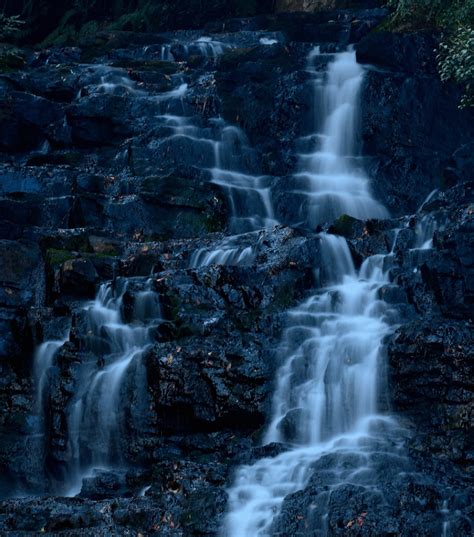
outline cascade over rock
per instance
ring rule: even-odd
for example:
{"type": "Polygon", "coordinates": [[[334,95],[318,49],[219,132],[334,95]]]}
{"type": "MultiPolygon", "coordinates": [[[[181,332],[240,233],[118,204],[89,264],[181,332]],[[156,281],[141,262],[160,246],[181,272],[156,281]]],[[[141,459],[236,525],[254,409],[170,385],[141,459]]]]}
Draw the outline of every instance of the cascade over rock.
{"type": "Polygon", "coordinates": [[[285,2],[277,7],[285,12],[247,16],[225,20],[222,1],[212,2],[209,11],[194,18],[196,3],[187,1],[163,12],[164,33],[102,32],[73,46],[25,52],[25,66],[0,75],[0,99],[4,126],[0,133],[0,533],[10,535],[129,535],[254,537],[266,535],[459,536],[473,533],[468,476],[473,457],[467,434],[470,425],[473,279],[472,112],[458,110],[459,89],[438,79],[433,52],[436,36],[372,31],[388,13],[378,2],[335,2],[313,13],[315,2],[285,2]]]}

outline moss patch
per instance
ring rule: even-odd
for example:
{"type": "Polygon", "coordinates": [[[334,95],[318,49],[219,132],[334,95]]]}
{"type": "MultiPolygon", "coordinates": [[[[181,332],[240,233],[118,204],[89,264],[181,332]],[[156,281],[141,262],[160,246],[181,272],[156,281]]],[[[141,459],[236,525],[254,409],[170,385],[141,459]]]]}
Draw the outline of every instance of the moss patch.
{"type": "Polygon", "coordinates": [[[356,219],[346,214],[344,214],[337,219],[331,227],[331,232],[337,235],[340,235],[346,237],[351,236],[355,230],[355,227],[359,221],[356,219]]]}
{"type": "Polygon", "coordinates": [[[26,64],[24,53],[21,49],[12,46],[0,44],[0,72],[4,73],[23,68],[26,64]]]}
{"type": "Polygon", "coordinates": [[[178,68],[177,64],[170,62],[158,60],[147,61],[125,60],[119,60],[112,62],[112,66],[121,68],[125,68],[134,70],[139,71],[146,71],[159,72],[165,75],[170,75],[176,73],[178,68]]]}
{"type": "Polygon", "coordinates": [[[46,251],[46,259],[49,264],[55,266],[62,265],[66,261],[73,259],[75,257],[70,251],[58,249],[51,248],[46,251]]]}

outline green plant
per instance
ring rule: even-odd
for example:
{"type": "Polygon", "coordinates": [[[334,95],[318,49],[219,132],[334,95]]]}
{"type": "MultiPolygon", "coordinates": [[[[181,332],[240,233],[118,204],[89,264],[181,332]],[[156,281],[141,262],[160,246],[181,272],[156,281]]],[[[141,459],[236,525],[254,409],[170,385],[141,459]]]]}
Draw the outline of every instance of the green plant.
{"type": "Polygon", "coordinates": [[[0,42],[4,42],[16,37],[20,32],[24,22],[19,15],[7,16],[0,12],[0,42]]]}
{"type": "Polygon", "coordinates": [[[461,99],[460,107],[467,107],[474,106],[474,27],[460,26],[453,34],[445,37],[441,42],[439,46],[439,51],[437,56],[439,72],[442,80],[446,81],[451,80],[461,85],[464,89],[464,93],[461,99]]]}
{"type": "Polygon", "coordinates": [[[452,29],[457,27],[461,23],[468,24],[473,22],[474,14],[474,0],[388,0],[387,4],[392,10],[392,14],[390,20],[392,27],[405,26],[412,29],[421,28],[430,28],[434,27],[442,29],[452,29]]]}
{"type": "Polygon", "coordinates": [[[393,10],[387,28],[395,30],[407,30],[432,29],[443,32],[437,55],[438,69],[442,80],[446,81],[450,80],[460,85],[465,90],[460,103],[461,107],[474,106],[474,0],[388,0],[388,6],[393,10]]]}
{"type": "Polygon", "coordinates": [[[24,67],[25,63],[25,58],[23,52],[19,49],[12,45],[4,44],[0,44],[0,72],[6,72],[24,67]]]}

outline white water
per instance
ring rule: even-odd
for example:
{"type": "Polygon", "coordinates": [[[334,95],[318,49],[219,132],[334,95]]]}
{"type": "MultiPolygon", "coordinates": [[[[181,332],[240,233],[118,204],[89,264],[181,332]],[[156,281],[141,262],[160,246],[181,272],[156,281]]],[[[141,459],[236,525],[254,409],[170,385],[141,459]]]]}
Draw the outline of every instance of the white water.
{"type": "Polygon", "coordinates": [[[121,414],[123,409],[120,393],[124,378],[128,370],[139,362],[141,357],[153,340],[152,332],[161,320],[161,314],[158,296],[152,289],[152,280],[148,280],[143,290],[136,292],[133,311],[133,322],[127,325],[123,318],[123,298],[129,284],[129,280],[118,280],[101,285],[95,301],[86,307],[87,327],[86,345],[89,351],[99,358],[99,363],[95,360],[83,363],[78,386],[78,391],[73,398],[67,413],[68,419],[68,445],[70,464],[68,479],[70,495],[77,494],[80,490],[83,478],[95,468],[113,466],[122,463],[121,437],[123,422],[121,414]]]}
{"type": "Polygon", "coordinates": [[[52,340],[44,342],[38,346],[35,352],[34,359],[34,378],[36,391],[35,398],[37,414],[42,415],[43,411],[46,385],[49,372],[54,363],[54,358],[57,352],[60,348],[68,339],[68,337],[61,340],[52,340]]]}
{"type": "Polygon", "coordinates": [[[234,537],[267,536],[272,523],[286,495],[303,488],[310,475],[310,465],[323,455],[334,452],[366,453],[368,441],[379,424],[388,419],[377,415],[378,368],[383,352],[382,339],[391,329],[384,319],[386,304],[378,299],[378,289],[388,281],[383,269],[383,255],[367,259],[357,274],[344,239],[322,234],[324,265],[330,267],[333,283],[288,314],[288,322],[281,345],[285,360],[277,375],[271,422],[265,436],[265,443],[280,442],[292,444],[291,449],[273,458],[263,459],[253,465],[241,467],[237,472],[233,486],[229,492],[229,514],[226,524],[226,535],[234,537]]]}
{"type": "MultiPolygon", "coordinates": [[[[95,300],[85,307],[87,334],[79,333],[86,349],[75,369],[76,384],[71,387],[73,393],[65,411],[68,432],[64,486],[59,492],[74,495],[80,492],[83,478],[93,474],[94,469],[120,467],[127,463],[123,454],[124,418],[129,401],[124,400],[122,388],[127,377],[140,367],[141,357],[153,340],[153,331],[161,320],[159,302],[150,285],[136,294],[132,322],[126,322],[123,316],[123,298],[130,281],[119,280],[101,285],[95,300]]],[[[243,221],[245,229],[255,229],[271,220],[272,208],[267,186],[258,174],[252,175],[257,169],[254,154],[240,130],[227,124],[220,118],[211,118],[203,124],[194,117],[195,112],[187,101],[190,89],[182,74],[171,75],[171,90],[153,95],[139,88],[126,74],[124,70],[103,65],[92,68],[85,80],[84,91],[79,92],[77,99],[96,93],[112,93],[126,97],[129,93],[149,104],[156,125],[162,127],[165,135],[150,143],[163,146],[187,143],[181,148],[196,156],[196,165],[209,172],[211,180],[225,186],[229,194],[236,229],[243,221]],[[249,162],[248,168],[243,168],[242,162],[249,162]],[[239,184],[229,184],[238,178],[239,184]]],[[[236,237],[222,239],[219,249],[202,249],[194,253],[191,266],[199,266],[214,263],[239,264],[253,260],[254,252],[250,246],[238,247],[236,237]]],[[[47,390],[47,379],[57,351],[67,338],[45,342],[36,350],[34,371],[38,412],[42,414],[47,390]]],[[[190,44],[185,54],[193,54],[192,47],[196,47],[203,56],[215,59],[226,48],[212,40],[201,38],[190,44]]],[[[159,50],[164,60],[175,60],[170,47],[164,46],[159,50]]],[[[176,155],[182,154],[174,148],[176,155]]]]}
{"type": "Polygon", "coordinates": [[[330,63],[327,73],[321,74],[318,70],[316,61],[320,55],[318,47],[309,55],[307,69],[313,78],[314,108],[314,121],[318,129],[316,133],[301,140],[301,145],[306,149],[299,157],[301,170],[295,175],[297,186],[295,193],[303,195],[304,201],[301,208],[301,219],[312,227],[325,222],[330,222],[344,213],[357,218],[383,218],[389,216],[384,207],[373,199],[370,193],[368,180],[356,151],[356,130],[358,119],[358,100],[363,77],[363,69],[356,61],[354,52],[346,52],[335,55],[336,60],[330,63]]]}
{"type": "MultiPolygon", "coordinates": [[[[215,145],[215,166],[211,169],[213,182],[221,186],[227,191],[231,207],[232,218],[231,225],[238,232],[251,231],[265,227],[270,227],[277,223],[274,216],[270,192],[269,177],[246,173],[242,172],[242,162],[246,160],[251,162],[255,157],[243,132],[237,127],[223,124],[221,132],[221,140],[215,145]]],[[[255,162],[252,166],[256,170],[257,166],[255,162]]]]}
{"type": "Polygon", "coordinates": [[[225,238],[211,248],[202,247],[196,250],[191,257],[189,267],[194,268],[215,264],[226,265],[241,265],[251,264],[255,258],[254,248],[251,246],[243,246],[239,235],[228,237],[225,238]]]}
{"type": "MultiPolygon", "coordinates": [[[[280,349],[282,364],[277,374],[272,414],[264,442],[279,442],[288,447],[286,451],[237,469],[233,485],[229,490],[229,510],[223,531],[226,537],[257,537],[272,535],[272,525],[286,496],[303,488],[311,475],[311,465],[325,455],[357,456],[360,460],[353,472],[335,471],[333,487],[345,482],[357,482],[367,469],[372,446],[380,437],[380,431],[393,426],[392,420],[377,413],[377,398],[379,386],[379,366],[383,357],[383,338],[391,329],[385,319],[387,305],[378,298],[378,290],[389,281],[384,268],[384,256],[373,256],[365,261],[359,271],[355,270],[347,244],[343,238],[321,234],[321,245],[323,279],[327,287],[290,312],[280,349]]],[[[316,49],[308,58],[309,69],[315,76],[316,112],[323,116],[315,150],[301,157],[301,171],[297,176],[306,196],[301,219],[312,225],[336,218],[345,213],[361,218],[386,216],[386,210],[370,196],[367,179],[354,156],[358,96],[363,74],[353,52],[337,54],[328,69],[323,85],[312,63],[320,52],[316,49]]],[[[319,513],[320,520],[324,520],[326,513],[319,513]]]]}
{"type": "MultiPolygon", "coordinates": [[[[163,61],[169,61],[173,62],[178,60],[186,60],[193,56],[199,56],[214,63],[218,60],[221,55],[228,49],[232,48],[232,45],[220,41],[208,36],[202,36],[186,44],[176,42],[171,44],[161,45],[160,58],[163,61]]],[[[146,52],[153,47],[145,47],[145,52],[146,52]]]]}

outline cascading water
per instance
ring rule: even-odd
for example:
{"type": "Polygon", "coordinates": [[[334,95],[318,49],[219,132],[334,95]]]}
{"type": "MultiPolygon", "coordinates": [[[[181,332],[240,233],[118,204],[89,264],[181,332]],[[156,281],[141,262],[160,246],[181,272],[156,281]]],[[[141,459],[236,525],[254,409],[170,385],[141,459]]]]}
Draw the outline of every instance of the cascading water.
{"type": "MultiPolygon", "coordinates": [[[[139,280],[133,283],[141,288],[135,290],[130,322],[125,322],[123,312],[123,298],[131,280],[119,279],[101,285],[95,300],[84,307],[85,329],[81,331],[85,359],[79,366],[78,379],[75,391],[66,409],[68,439],[67,444],[67,465],[58,492],[73,496],[80,491],[83,478],[94,469],[102,467],[109,468],[123,463],[122,450],[123,415],[126,402],[122,401],[121,392],[125,375],[134,368],[136,378],[142,373],[140,359],[153,340],[153,332],[161,321],[161,313],[158,295],[152,288],[152,280],[148,279],[143,286],[139,280]]],[[[36,410],[40,418],[41,436],[45,436],[44,424],[49,386],[48,378],[58,351],[69,340],[69,335],[63,339],[47,341],[38,346],[34,359],[34,377],[36,389],[36,410]]]]}
{"type": "Polygon", "coordinates": [[[368,178],[365,174],[356,150],[357,103],[363,78],[363,68],[355,61],[355,52],[350,51],[337,54],[336,60],[330,63],[326,73],[322,73],[317,69],[322,56],[332,57],[332,55],[320,53],[318,46],[308,56],[307,70],[312,76],[313,86],[316,133],[303,138],[298,142],[301,148],[299,172],[295,175],[296,187],[295,193],[302,196],[300,220],[312,227],[325,222],[330,222],[345,213],[357,218],[383,218],[387,216],[385,208],[373,199],[370,194],[368,178]]]}
{"type": "Polygon", "coordinates": [[[370,440],[375,438],[381,425],[390,426],[390,420],[376,413],[378,366],[383,352],[382,339],[391,330],[384,318],[386,304],[378,299],[378,289],[389,281],[383,270],[383,257],[368,258],[357,274],[353,266],[347,245],[342,238],[321,235],[324,266],[331,267],[332,284],[288,314],[288,323],[281,347],[286,359],[277,376],[277,385],[274,397],[272,418],[265,439],[265,443],[278,442],[291,445],[290,449],[273,458],[261,459],[253,465],[238,468],[233,486],[229,492],[229,513],[226,523],[226,536],[239,537],[262,536],[271,534],[272,523],[280,508],[285,496],[303,488],[311,474],[311,465],[321,457],[333,453],[343,456],[349,453],[360,455],[361,461],[354,473],[335,479],[333,486],[343,481],[354,482],[356,473],[369,466],[370,440]]]}
{"type": "Polygon", "coordinates": [[[144,289],[136,292],[131,324],[125,323],[123,317],[123,298],[130,282],[121,279],[101,285],[95,302],[85,307],[87,322],[87,334],[84,339],[85,346],[95,358],[82,364],[79,375],[78,390],[70,404],[68,415],[68,448],[71,460],[68,479],[70,487],[69,494],[74,494],[80,491],[82,479],[90,470],[100,467],[108,467],[122,463],[122,421],[123,405],[120,394],[125,374],[133,367],[139,367],[141,357],[153,340],[152,334],[161,320],[161,314],[158,296],[152,289],[152,280],[147,281],[144,289]]]}
{"type": "Polygon", "coordinates": [[[217,247],[210,249],[204,247],[197,250],[192,254],[189,266],[193,268],[215,264],[228,265],[239,265],[250,264],[255,258],[255,254],[254,249],[250,246],[242,247],[239,234],[234,236],[224,238],[217,247]]]}
{"type": "Polygon", "coordinates": [[[36,390],[35,398],[37,411],[40,416],[43,414],[44,401],[47,382],[49,372],[54,363],[54,357],[63,344],[68,340],[68,337],[60,340],[51,340],[43,342],[36,350],[34,357],[34,379],[36,390]]]}
{"type": "Polygon", "coordinates": [[[257,175],[258,169],[254,153],[250,148],[243,132],[235,126],[223,125],[221,140],[215,145],[215,165],[212,171],[213,182],[220,185],[227,190],[231,206],[232,217],[231,226],[236,232],[252,231],[264,227],[268,227],[277,223],[274,217],[270,193],[269,177],[257,175]],[[242,173],[242,162],[247,162],[250,169],[254,174],[242,173]]]}
{"type": "MultiPolygon", "coordinates": [[[[383,353],[383,338],[391,330],[386,318],[387,305],[378,298],[379,289],[388,283],[383,256],[374,256],[366,260],[357,273],[344,238],[321,234],[322,280],[326,287],[288,314],[288,322],[280,348],[282,363],[277,375],[271,420],[264,439],[265,443],[278,442],[288,447],[286,451],[237,469],[233,485],[229,491],[229,509],[224,530],[225,537],[252,537],[272,535],[272,527],[286,496],[303,488],[312,474],[312,464],[330,454],[340,461],[349,456],[356,459],[356,464],[336,464],[331,470],[330,488],[345,483],[365,483],[364,478],[370,471],[371,452],[382,442],[383,432],[393,426],[392,420],[377,413],[377,392],[379,385],[379,367],[383,353]]],[[[317,150],[301,156],[301,171],[296,175],[306,196],[302,219],[312,225],[335,218],[345,213],[364,218],[386,216],[386,210],[370,197],[367,179],[353,154],[358,95],[363,73],[352,51],[337,54],[328,69],[327,78],[324,85],[312,66],[319,49],[309,55],[308,62],[316,77],[315,87],[316,103],[321,103],[323,129],[316,136],[317,150]]],[[[315,535],[325,535],[325,512],[320,512],[316,518],[315,535]]]]}
{"type": "MultiPolygon", "coordinates": [[[[84,348],[83,359],[76,367],[76,382],[65,413],[67,424],[66,468],[57,492],[73,495],[80,491],[83,479],[96,469],[118,467],[126,463],[123,454],[124,425],[128,402],[122,393],[126,377],[132,375],[132,368],[138,379],[141,366],[140,358],[153,341],[153,332],[161,320],[159,302],[150,279],[141,290],[134,289],[134,306],[131,318],[125,320],[123,299],[130,285],[143,285],[128,279],[120,279],[101,285],[95,300],[86,306],[83,312],[85,319],[79,335],[84,348]]],[[[256,229],[271,221],[272,209],[267,186],[262,184],[263,179],[254,172],[258,169],[255,156],[241,131],[228,125],[221,118],[212,118],[204,125],[196,123],[186,99],[190,87],[182,74],[175,74],[170,79],[172,86],[169,91],[153,95],[142,90],[120,69],[111,68],[105,65],[95,68],[86,80],[85,94],[110,93],[141,99],[144,105],[153,107],[153,120],[164,132],[157,145],[186,144],[184,148],[203,170],[209,171],[212,181],[225,185],[230,194],[234,228],[256,229]]],[[[251,246],[240,247],[237,235],[221,239],[220,249],[197,249],[191,260],[192,267],[215,263],[247,264],[255,257],[251,246]]],[[[68,338],[41,343],[36,352],[34,371],[38,415],[43,429],[45,406],[49,385],[47,381],[56,353],[68,338]]],[[[190,43],[184,51],[186,55],[197,53],[214,61],[228,46],[203,37],[190,43]]],[[[160,53],[163,59],[175,61],[171,46],[162,46],[160,53]]],[[[76,98],[82,99],[82,91],[76,98]]]]}

